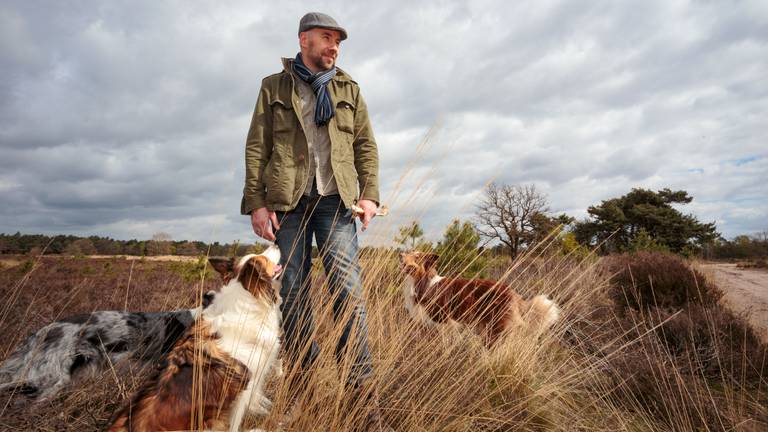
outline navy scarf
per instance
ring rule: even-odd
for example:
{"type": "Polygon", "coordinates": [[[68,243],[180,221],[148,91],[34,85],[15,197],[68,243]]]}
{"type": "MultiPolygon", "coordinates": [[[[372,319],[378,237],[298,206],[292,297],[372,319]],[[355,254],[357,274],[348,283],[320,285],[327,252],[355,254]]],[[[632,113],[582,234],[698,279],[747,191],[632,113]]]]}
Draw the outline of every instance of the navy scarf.
{"type": "Polygon", "coordinates": [[[292,65],[293,72],[303,80],[309,84],[316,95],[315,117],[315,122],[317,126],[321,126],[326,125],[335,114],[331,99],[327,89],[327,85],[336,74],[336,67],[326,71],[320,71],[314,75],[304,64],[300,53],[298,53],[292,65]]]}

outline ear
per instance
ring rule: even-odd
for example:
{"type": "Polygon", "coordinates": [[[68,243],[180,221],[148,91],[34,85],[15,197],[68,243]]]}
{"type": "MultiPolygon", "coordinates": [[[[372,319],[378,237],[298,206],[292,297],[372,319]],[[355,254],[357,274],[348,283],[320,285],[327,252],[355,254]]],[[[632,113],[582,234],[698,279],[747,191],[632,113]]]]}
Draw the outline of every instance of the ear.
{"type": "Polygon", "coordinates": [[[249,286],[255,284],[260,280],[269,281],[272,279],[264,266],[264,260],[258,258],[260,257],[253,257],[246,262],[240,271],[239,276],[240,281],[246,289],[250,290],[249,286]]]}
{"type": "Polygon", "coordinates": [[[212,257],[208,259],[209,263],[213,269],[217,271],[225,280],[231,279],[234,272],[234,259],[230,258],[222,258],[212,257]]]}
{"type": "Polygon", "coordinates": [[[425,253],[422,258],[422,261],[424,264],[425,269],[435,268],[436,266],[437,261],[440,257],[436,254],[432,253],[425,253]]]}
{"type": "Polygon", "coordinates": [[[241,270],[240,270],[238,278],[244,289],[256,297],[263,290],[264,282],[269,282],[270,278],[265,268],[262,260],[257,259],[255,257],[247,261],[241,270]]]}
{"type": "Polygon", "coordinates": [[[270,278],[264,266],[264,262],[259,259],[250,259],[247,263],[247,272],[251,273],[251,277],[263,280],[269,280],[270,278]]]}

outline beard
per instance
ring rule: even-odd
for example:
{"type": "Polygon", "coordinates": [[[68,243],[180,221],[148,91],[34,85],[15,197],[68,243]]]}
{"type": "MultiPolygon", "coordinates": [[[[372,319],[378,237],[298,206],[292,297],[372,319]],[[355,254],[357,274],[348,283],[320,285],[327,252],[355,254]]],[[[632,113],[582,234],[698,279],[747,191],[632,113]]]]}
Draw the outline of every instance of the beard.
{"type": "Polygon", "coordinates": [[[327,58],[323,58],[323,53],[315,48],[315,44],[310,42],[308,51],[306,56],[302,57],[305,64],[309,63],[316,68],[320,70],[329,70],[333,68],[335,64],[335,58],[330,54],[326,53],[327,58]]]}

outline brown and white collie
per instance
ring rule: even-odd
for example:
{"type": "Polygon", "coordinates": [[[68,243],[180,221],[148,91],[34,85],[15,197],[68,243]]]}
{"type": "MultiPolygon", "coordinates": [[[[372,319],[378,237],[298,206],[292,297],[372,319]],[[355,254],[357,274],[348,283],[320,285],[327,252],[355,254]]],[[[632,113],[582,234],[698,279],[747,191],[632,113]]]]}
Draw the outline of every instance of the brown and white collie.
{"type": "Polygon", "coordinates": [[[224,285],[211,303],[172,348],[159,369],[116,417],[109,431],[227,430],[238,431],[246,411],[266,415],[272,405],[263,392],[265,382],[270,372],[278,367],[281,329],[279,287],[274,280],[280,271],[279,261],[280,251],[275,245],[260,255],[248,255],[236,261],[232,259],[209,259],[210,264],[223,277],[224,285]]]}
{"type": "Polygon", "coordinates": [[[546,329],[556,322],[560,312],[558,306],[544,295],[539,295],[530,300],[525,300],[508,285],[496,281],[479,279],[446,278],[438,275],[436,268],[438,255],[430,253],[416,252],[402,252],[400,256],[401,269],[407,275],[403,290],[406,308],[414,319],[425,324],[436,324],[459,323],[473,327],[483,338],[487,347],[491,347],[504,335],[514,329],[538,332],[546,329]]]}

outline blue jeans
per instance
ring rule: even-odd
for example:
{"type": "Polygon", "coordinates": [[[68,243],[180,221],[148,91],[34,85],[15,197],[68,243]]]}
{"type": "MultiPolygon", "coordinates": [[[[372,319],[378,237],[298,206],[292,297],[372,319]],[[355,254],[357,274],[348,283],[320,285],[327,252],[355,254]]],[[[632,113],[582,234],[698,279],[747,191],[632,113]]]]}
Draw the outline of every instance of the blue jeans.
{"type": "Polygon", "coordinates": [[[358,261],[358,246],[355,220],[351,211],[346,208],[338,195],[305,197],[301,198],[297,207],[290,212],[276,212],[280,227],[276,234],[276,242],[280,249],[283,274],[281,287],[284,345],[288,360],[300,364],[303,370],[309,370],[319,353],[319,347],[312,337],[314,327],[309,293],[312,249],[312,238],[315,237],[325,271],[329,281],[330,293],[333,299],[333,312],[335,321],[347,317],[342,334],[336,345],[335,353],[337,361],[341,361],[347,351],[351,349],[354,360],[347,383],[355,386],[372,374],[371,360],[367,342],[366,313],[362,292],[361,270],[358,261]]]}

